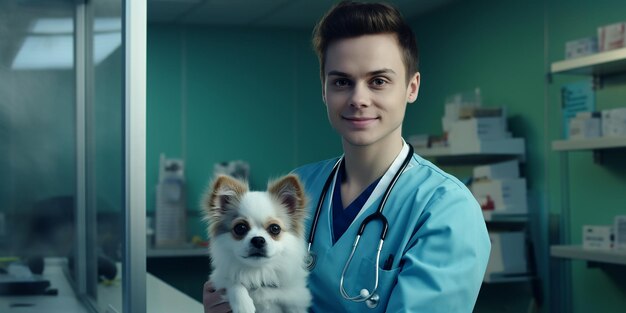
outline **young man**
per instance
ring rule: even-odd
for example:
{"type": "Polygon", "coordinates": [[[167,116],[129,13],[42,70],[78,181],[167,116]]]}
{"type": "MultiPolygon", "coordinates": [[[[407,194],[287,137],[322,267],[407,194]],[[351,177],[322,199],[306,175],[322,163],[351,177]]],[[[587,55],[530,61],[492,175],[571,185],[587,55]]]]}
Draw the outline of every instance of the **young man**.
{"type": "MultiPolygon", "coordinates": [[[[401,134],[406,105],[415,101],[419,92],[420,75],[417,69],[417,49],[414,35],[397,10],[387,4],[340,2],[324,16],[315,29],[313,42],[320,61],[323,96],[331,126],[341,135],[344,157],[305,166],[295,170],[305,184],[310,201],[310,215],[307,235],[313,232],[311,250],[315,261],[309,277],[309,287],[313,296],[312,312],[472,312],[480,288],[490,252],[490,243],[480,208],[469,190],[458,180],[412,152],[401,134]],[[375,219],[366,225],[357,248],[352,250],[363,221],[377,212],[384,197],[382,213],[388,224],[384,245],[379,246],[383,223],[375,219]],[[386,197],[386,191],[397,172],[399,177],[386,197]],[[316,211],[318,199],[325,199],[316,211]]],[[[217,305],[219,297],[208,282],[205,289],[205,312],[218,312],[219,307],[228,311],[227,304],[217,305]]]]}

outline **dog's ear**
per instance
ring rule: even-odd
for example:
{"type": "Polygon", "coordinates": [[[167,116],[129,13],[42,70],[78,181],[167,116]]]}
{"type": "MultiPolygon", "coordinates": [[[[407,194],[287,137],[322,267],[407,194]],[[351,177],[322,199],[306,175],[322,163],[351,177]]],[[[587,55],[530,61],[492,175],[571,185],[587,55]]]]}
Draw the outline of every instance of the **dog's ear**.
{"type": "Polygon", "coordinates": [[[219,175],[213,183],[209,193],[205,198],[204,205],[206,211],[211,215],[221,215],[234,206],[236,206],[242,196],[248,189],[247,185],[231,177],[223,175],[219,175]]]}
{"type": "Polygon", "coordinates": [[[287,209],[290,214],[294,214],[303,215],[306,204],[306,198],[303,186],[298,177],[298,176],[291,174],[280,179],[272,183],[268,186],[268,191],[276,197],[287,209]]]}

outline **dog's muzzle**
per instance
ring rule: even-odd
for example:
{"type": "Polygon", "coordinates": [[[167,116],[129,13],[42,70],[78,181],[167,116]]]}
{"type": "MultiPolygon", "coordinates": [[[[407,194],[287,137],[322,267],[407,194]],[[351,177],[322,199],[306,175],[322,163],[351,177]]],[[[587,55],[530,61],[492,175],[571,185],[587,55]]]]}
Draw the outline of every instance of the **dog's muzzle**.
{"type": "Polygon", "coordinates": [[[253,237],[250,241],[249,257],[266,257],[266,239],[260,236],[256,236],[258,237],[253,237]]]}

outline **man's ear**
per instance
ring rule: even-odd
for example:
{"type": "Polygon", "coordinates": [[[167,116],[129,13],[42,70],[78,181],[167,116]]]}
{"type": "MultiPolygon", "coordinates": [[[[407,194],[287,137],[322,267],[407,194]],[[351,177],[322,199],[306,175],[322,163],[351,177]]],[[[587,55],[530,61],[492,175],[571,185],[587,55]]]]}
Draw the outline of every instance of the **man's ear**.
{"type": "Polygon", "coordinates": [[[421,77],[419,72],[416,72],[411,78],[409,81],[407,89],[407,101],[408,103],[412,103],[416,101],[419,92],[420,82],[420,77],[421,77]]]}

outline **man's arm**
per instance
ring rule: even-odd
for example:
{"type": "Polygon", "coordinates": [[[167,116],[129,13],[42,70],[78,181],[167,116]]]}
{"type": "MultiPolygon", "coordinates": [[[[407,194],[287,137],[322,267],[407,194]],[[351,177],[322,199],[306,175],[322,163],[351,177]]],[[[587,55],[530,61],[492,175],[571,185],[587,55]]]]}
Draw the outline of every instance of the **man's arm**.
{"type": "Polygon", "coordinates": [[[402,257],[402,268],[390,297],[386,312],[440,312],[471,313],[474,307],[487,265],[491,246],[483,217],[479,206],[469,191],[464,188],[453,188],[431,202],[424,215],[426,219],[415,234],[410,247],[402,257]]]}

